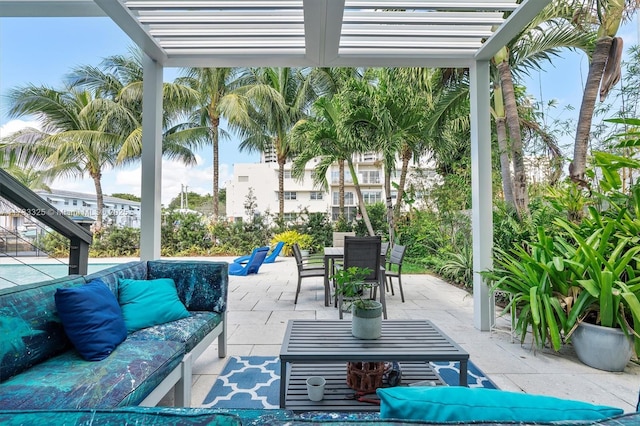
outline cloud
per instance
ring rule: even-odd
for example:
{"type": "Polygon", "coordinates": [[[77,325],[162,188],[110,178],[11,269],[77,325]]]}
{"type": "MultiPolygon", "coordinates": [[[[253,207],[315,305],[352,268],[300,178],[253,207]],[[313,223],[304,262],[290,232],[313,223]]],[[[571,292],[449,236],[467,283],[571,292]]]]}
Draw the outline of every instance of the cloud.
{"type": "Polygon", "coordinates": [[[35,121],[28,121],[16,119],[17,120],[12,120],[1,126],[0,127],[0,137],[6,137],[15,132],[22,129],[27,127],[40,128],[39,122],[35,121]]]}

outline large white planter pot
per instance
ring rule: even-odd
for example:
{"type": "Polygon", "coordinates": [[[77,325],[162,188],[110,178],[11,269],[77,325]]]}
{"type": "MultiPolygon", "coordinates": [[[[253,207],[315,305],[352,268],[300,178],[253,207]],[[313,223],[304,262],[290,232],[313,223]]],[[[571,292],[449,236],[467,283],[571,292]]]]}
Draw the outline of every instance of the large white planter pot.
{"type": "Polygon", "coordinates": [[[371,302],[371,308],[365,309],[356,308],[354,304],[352,308],[352,335],[357,338],[371,340],[381,338],[382,308],[382,303],[375,301],[371,302]]]}
{"type": "Polygon", "coordinates": [[[572,335],[571,340],[577,355],[581,362],[594,368],[607,371],[623,371],[632,356],[633,350],[632,340],[620,329],[616,328],[603,327],[598,325],[582,322],[578,326],[572,335]]]}

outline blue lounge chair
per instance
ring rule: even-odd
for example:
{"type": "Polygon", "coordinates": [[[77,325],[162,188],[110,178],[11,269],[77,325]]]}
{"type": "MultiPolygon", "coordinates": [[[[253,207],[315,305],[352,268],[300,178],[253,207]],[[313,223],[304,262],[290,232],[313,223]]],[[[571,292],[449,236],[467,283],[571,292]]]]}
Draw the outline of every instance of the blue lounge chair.
{"type": "Polygon", "coordinates": [[[269,247],[265,246],[254,249],[246,265],[243,266],[242,264],[233,262],[229,264],[229,269],[228,271],[229,275],[245,276],[249,274],[257,274],[261,265],[262,265],[269,249],[269,247]]]}
{"type": "MultiPolygon", "coordinates": [[[[269,254],[268,254],[263,263],[274,263],[276,258],[280,253],[285,243],[281,241],[276,244],[276,245],[269,254]]],[[[245,255],[234,259],[234,263],[239,263],[243,264],[248,262],[251,256],[252,255],[245,255]]]]}

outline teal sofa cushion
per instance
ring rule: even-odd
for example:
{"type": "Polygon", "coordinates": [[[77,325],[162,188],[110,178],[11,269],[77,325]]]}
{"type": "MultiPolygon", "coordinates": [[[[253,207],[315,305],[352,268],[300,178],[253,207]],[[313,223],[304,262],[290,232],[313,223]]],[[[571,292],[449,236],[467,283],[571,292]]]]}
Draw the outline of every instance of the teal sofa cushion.
{"type": "Polygon", "coordinates": [[[572,420],[599,420],[622,414],[624,410],[613,407],[594,405],[579,401],[561,399],[547,396],[510,392],[493,389],[438,386],[440,387],[405,387],[381,388],[376,391],[381,400],[380,416],[385,419],[404,419],[443,422],[500,421],[545,422],[572,420]]]}
{"type": "Polygon", "coordinates": [[[126,339],[127,331],[121,310],[118,301],[109,288],[101,280],[97,279],[84,285],[67,288],[58,288],[55,294],[56,307],[66,333],[76,349],[85,360],[92,361],[100,361],[109,356],[118,345],[126,339]]]}
{"type": "Polygon", "coordinates": [[[144,328],[177,320],[188,317],[189,313],[178,297],[175,282],[169,278],[158,278],[160,279],[148,280],[120,279],[118,288],[119,300],[127,330],[131,332],[144,328]]]}

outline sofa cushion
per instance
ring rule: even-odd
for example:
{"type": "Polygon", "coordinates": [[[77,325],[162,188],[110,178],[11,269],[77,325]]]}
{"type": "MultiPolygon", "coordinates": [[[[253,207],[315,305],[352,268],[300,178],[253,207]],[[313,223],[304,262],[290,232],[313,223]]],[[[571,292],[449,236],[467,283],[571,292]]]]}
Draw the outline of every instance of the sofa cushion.
{"type": "Polygon", "coordinates": [[[543,422],[573,420],[598,420],[622,414],[624,410],[613,407],[595,405],[579,401],[567,400],[546,396],[503,391],[494,389],[457,387],[441,386],[437,387],[405,387],[381,388],[376,391],[381,400],[380,414],[382,418],[406,419],[428,421],[457,421],[461,422],[480,421],[506,421],[543,422]]]}
{"type": "Polygon", "coordinates": [[[118,297],[127,330],[131,332],[144,328],[177,320],[188,317],[189,313],[178,297],[174,281],[169,278],[159,278],[161,279],[147,280],[119,279],[118,297]]]}
{"type": "Polygon", "coordinates": [[[63,324],[64,330],[76,349],[85,360],[92,361],[99,361],[109,356],[112,352],[127,336],[127,331],[121,310],[116,298],[106,285],[101,280],[97,279],[84,285],[70,288],[58,288],[55,294],[56,307],[63,324]]]}
{"type": "Polygon", "coordinates": [[[87,282],[99,278],[110,288],[114,295],[118,295],[118,287],[119,279],[123,278],[144,280],[147,279],[147,262],[135,261],[113,266],[96,272],[85,277],[87,282]]]}
{"type": "Polygon", "coordinates": [[[167,340],[180,342],[185,344],[185,351],[189,352],[211,332],[222,320],[222,315],[212,312],[190,312],[191,316],[178,320],[142,329],[132,333],[128,336],[128,340],[167,340]]]}
{"type": "Polygon", "coordinates": [[[5,380],[47,359],[72,348],[71,343],[64,332],[62,324],[56,310],[54,295],[57,289],[82,285],[86,281],[81,277],[66,277],[58,279],[29,285],[17,286],[0,290],[0,327],[2,334],[0,341],[0,382],[5,380]]]}
{"type": "Polygon", "coordinates": [[[148,279],[171,277],[175,281],[179,296],[189,311],[211,311],[222,313],[226,311],[228,284],[228,262],[169,260],[148,261],[148,279]]]}
{"type": "Polygon", "coordinates": [[[184,354],[184,345],[177,342],[147,341],[135,341],[131,342],[127,339],[106,359],[96,362],[85,361],[73,350],[39,364],[0,384],[0,409],[39,409],[43,407],[50,409],[107,408],[140,404],[149,393],[159,385],[169,373],[179,366],[184,354]]]}

